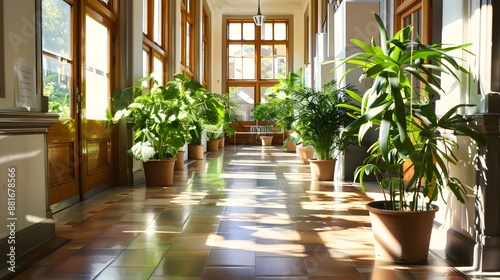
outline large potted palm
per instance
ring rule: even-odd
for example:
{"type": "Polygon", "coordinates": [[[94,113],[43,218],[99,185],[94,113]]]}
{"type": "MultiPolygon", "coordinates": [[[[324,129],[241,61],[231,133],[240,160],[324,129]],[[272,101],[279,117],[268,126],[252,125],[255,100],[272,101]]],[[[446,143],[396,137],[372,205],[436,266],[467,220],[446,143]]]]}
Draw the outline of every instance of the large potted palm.
{"type": "Polygon", "coordinates": [[[302,72],[302,68],[296,72],[290,71],[286,77],[279,78],[279,82],[273,87],[273,93],[269,95],[269,98],[277,99],[277,117],[276,126],[282,131],[286,132],[286,138],[283,144],[284,151],[291,152],[296,152],[296,146],[300,141],[300,137],[293,129],[293,124],[295,120],[295,100],[293,97],[293,92],[304,88],[304,84],[302,72]]]}
{"type": "Polygon", "coordinates": [[[116,112],[113,116],[108,110],[107,115],[108,120],[116,123],[123,118],[132,118],[132,128],[134,133],[133,140],[133,145],[129,151],[136,159],[143,162],[147,186],[168,185],[173,184],[173,170],[177,153],[184,145],[188,139],[188,132],[190,119],[185,111],[187,99],[183,87],[183,81],[176,79],[168,82],[166,86],[160,86],[149,76],[138,80],[135,86],[124,90],[125,93],[132,93],[132,102],[116,112]],[[142,83],[152,84],[152,87],[144,87],[142,83]]]}
{"type": "Polygon", "coordinates": [[[484,140],[479,133],[467,126],[468,120],[457,111],[466,105],[457,105],[441,116],[438,116],[430,101],[431,92],[443,93],[440,83],[440,75],[448,73],[460,81],[454,71],[468,73],[448,52],[466,49],[468,45],[446,46],[438,44],[429,45],[412,38],[412,26],[405,27],[389,39],[383,23],[379,16],[374,15],[380,31],[380,46],[373,39],[370,45],[354,39],[351,41],[363,50],[339,61],[341,65],[346,63],[363,71],[363,77],[373,83],[362,96],[349,92],[354,102],[342,105],[351,110],[356,119],[345,128],[344,133],[356,135],[360,143],[372,126],[378,128],[379,137],[369,150],[369,154],[362,165],[357,168],[355,176],[364,192],[364,174],[374,174],[384,194],[385,200],[370,202],[367,206],[371,218],[377,258],[393,262],[414,263],[425,262],[427,258],[432,227],[435,213],[439,208],[431,203],[444,196],[443,192],[446,188],[462,203],[466,199],[466,187],[458,179],[451,176],[447,165],[458,163],[453,151],[458,146],[455,140],[442,132],[446,130],[465,135],[480,143],[484,140]]]}
{"type": "Polygon", "coordinates": [[[310,88],[304,88],[293,92],[293,97],[296,101],[296,111],[294,127],[295,131],[300,135],[302,143],[306,146],[314,147],[316,158],[309,160],[311,168],[311,176],[313,180],[322,180],[332,181],[334,176],[335,162],[336,156],[344,150],[352,137],[341,133],[348,121],[347,109],[337,106],[346,102],[346,87],[338,87],[337,82],[333,81],[324,85],[320,91],[310,88]]]}

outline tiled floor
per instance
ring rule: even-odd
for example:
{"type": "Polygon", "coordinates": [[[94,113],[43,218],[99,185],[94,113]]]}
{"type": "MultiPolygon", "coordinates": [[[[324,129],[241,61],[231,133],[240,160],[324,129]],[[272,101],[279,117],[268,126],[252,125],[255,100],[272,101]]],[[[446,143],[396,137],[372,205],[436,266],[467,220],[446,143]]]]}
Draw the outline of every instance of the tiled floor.
{"type": "Polygon", "coordinates": [[[467,279],[462,274],[431,253],[428,264],[407,266],[375,262],[368,214],[364,206],[368,198],[351,185],[328,182],[310,182],[309,166],[301,164],[295,154],[281,152],[278,147],[236,146],[231,145],[216,153],[207,154],[205,160],[193,162],[182,171],[177,171],[174,185],[170,187],[147,187],[143,186],[112,188],[87,200],[55,214],[58,236],[72,240],[31,267],[14,279],[176,279],[180,280],[295,279],[467,279]]]}

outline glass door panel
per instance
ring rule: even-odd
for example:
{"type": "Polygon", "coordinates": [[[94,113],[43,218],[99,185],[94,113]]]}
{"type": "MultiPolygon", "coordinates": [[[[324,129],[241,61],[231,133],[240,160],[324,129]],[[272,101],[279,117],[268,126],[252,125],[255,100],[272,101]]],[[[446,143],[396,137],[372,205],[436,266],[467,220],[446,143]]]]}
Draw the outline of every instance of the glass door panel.
{"type": "Polygon", "coordinates": [[[82,82],[82,92],[83,96],[81,125],[82,127],[81,133],[82,148],[81,152],[82,164],[81,168],[82,184],[82,195],[84,199],[110,186],[113,178],[112,171],[112,152],[111,129],[105,130],[106,116],[106,109],[110,107],[111,83],[110,65],[111,57],[111,24],[104,21],[97,21],[90,13],[85,16],[85,50],[82,57],[82,61],[85,66],[85,71],[82,82]]]}
{"type": "Polygon", "coordinates": [[[86,111],[85,111],[87,119],[98,120],[105,120],[106,118],[105,111],[108,106],[109,78],[109,55],[106,49],[109,49],[109,41],[108,43],[109,31],[106,27],[87,15],[86,20],[87,35],[86,46],[86,68],[86,92],[85,97],[86,111]]]}

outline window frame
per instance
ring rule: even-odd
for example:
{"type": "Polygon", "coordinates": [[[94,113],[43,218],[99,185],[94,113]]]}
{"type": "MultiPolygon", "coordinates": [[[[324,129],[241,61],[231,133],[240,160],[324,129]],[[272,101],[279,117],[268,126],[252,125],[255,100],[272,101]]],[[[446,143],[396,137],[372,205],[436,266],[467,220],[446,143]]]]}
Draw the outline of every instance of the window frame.
{"type": "Polygon", "coordinates": [[[243,34],[243,23],[250,23],[254,24],[252,19],[239,17],[226,16],[224,19],[224,30],[226,31],[223,35],[224,40],[223,57],[224,61],[223,66],[224,83],[223,87],[229,94],[229,89],[233,87],[250,87],[254,88],[254,106],[259,103],[264,95],[261,91],[261,88],[266,87],[272,87],[279,82],[279,77],[272,79],[265,79],[261,78],[261,46],[266,45],[285,45],[287,50],[286,57],[286,65],[287,63],[285,74],[286,75],[290,72],[293,66],[293,43],[293,18],[288,16],[273,16],[266,18],[265,24],[270,22],[279,23],[286,23],[287,35],[285,40],[274,40],[274,35],[272,40],[263,40],[261,37],[261,27],[255,25],[255,38],[252,40],[246,40],[242,38],[239,40],[229,40],[228,36],[230,23],[242,23],[242,36],[243,34]],[[254,79],[229,79],[229,44],[247,44],[255,46],[255,74],[254,79]]]}
{"type": "Polygon", "coordinates": [[[195,63],[194,65],[195,58],[194,56],[195,52],[194,46],[195,47],[196,30],[195,25],[195,0],[182,0],[180,5],[181,15],[181,54],[180,62],[181,66],[181,72],[187,77],[193,79],[195,75],[195,63]],[[190,26],[189,31],[190,29],[189,43],[187,40],[187,28],[188,24],[190,26]],[[190,52],[186,52],[187,49],[190,52]]]}
{"type": "Polygon", "coordinates": [[[147,4],[147,11],[143,11],[143,14],[146,20],[146,31],[143,30],[143,49],[147,54],[147,65],[148,69],[142,71],[150,74],[154,71],[158,71],[154,68],[154,61],[155,57],[163,61],[163,68],[160,75],[163,81],[167,81],[168,73],[167,69],[168,61],[168,53],[167,49],[168,43],[168,27],[169,13],[168,0],[157,0],[161,2],[161,23],[160,42],[156,42],[154,37],[155,11],[155,0],[144,0],[147,4]]]}

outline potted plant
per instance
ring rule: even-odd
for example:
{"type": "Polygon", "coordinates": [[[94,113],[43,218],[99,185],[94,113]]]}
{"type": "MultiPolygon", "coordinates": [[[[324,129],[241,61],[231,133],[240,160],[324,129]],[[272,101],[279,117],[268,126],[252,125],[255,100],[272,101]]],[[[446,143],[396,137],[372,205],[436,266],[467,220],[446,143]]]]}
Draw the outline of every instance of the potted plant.
{"type": "Polygon", "coordinates": [[[356,119],[345,128],[345,133],[356,135],[360,143],[371,126],[378,127],[379,137],[369,150],[369,154],[362,165],[357,168],[355,176],[364,192],[364,174],[374,174],[385,196],[385,200],[368,203],[367,207],[371,216],[377,258],[394,262],[419,263],[427,260],[431,232],[435,213],[439,208],[431,203],[443,196],[443,192],[446,188],[461,202],[465,201],[466,187],[449,173],[448,164],[458,163],[453,151],[458,145],[454,139],[443,134],[442,130],[448,130],[468,136],[479,143],[483,142],[482,136],[476,131],[467,126],[468,120],[458,113],[458,109],[469,105],[456,105],[442,116],[438,116],[430,101],[430,94],[434,92],[443,93],[440,83],[440,74],[447,73],[459,80],[454,71],[467,73],[448,52],[466,49],[468,45],[446,46],[438,44],[429,45],[412,38],[412,27],[408,26],[397,32],[390,40],[381,18],[375,15],[380,34],[380,46],[373,42],[369,45],[357,40],[351,40],[363,50],[341,60],[341,64],[347,63],[363,70],[363,77],[371,79],[372,84],[362,96],[349,92],[355,103],[341,105],[351,110],[356,119]]]}
{"type": "Polygon", "coordinates": [[[138,80],[137,84],[123,91],[128,94],[132,91],[132,98],[127,97],[132,102],[115,112],[114,116],[107,110],[107,120],[117,123],[120,119],[130,117],[133,123],[132,127],[134,134],[133,140],[134,144],[129,151],[136,159],[143,162],[145,172],[146,184],[150,186],[155,185],[172,185],[173,170],[177,153],[184,145],[188,138],[188,131],[190,119],[184,110],[186,106],[186,95],[182,88],[183,82],[177,79],[168,82],[166,86],[158,86],[155,80],[150,76],[138,80]],[[153,84],[153,87],[144,87],[143,83],[153,84]]]}
{"type": "Polygon", "coordinates": [[[304,88],[302,69],[300,69],[296,72],[290,71],[287,77],[283,77],[279,78],[279,82],[273,87],[273,94],[269,95],[270,98],[277,98],[279,103],[277,107],[277,117],[276,126],[282,131],[287,131],[287,137],[283,144],[284,151],[292,152],[296,152],[296,146],[300,141],[300,137],[293,129],[293,123],[295,120],[294,112],[295,108],[295,101],[293,98],[293,92],[304,88]]]}
{"type": "Polygon", "coordinates": [[[275,123],[277,119],[278,115],[278,109],[279,103],[277,99],[270,98],[268,102],[264,103],[259,103],[255,105],[254,112],[254,119],[257,121],[257,125],[260,129],[258,133],[261,140],[263,146],[272,146],[273,135],[269,135],[269,132],[274,132],[275,128],[275,123]],[[264,126],[258,124],[260,122],[264,122],[264,126]]]}
{"type": "Polygon", "coordinates": [[[190,99],[189,110],[192,122],[191,123],[191,127],[189,131],[191,138],[191,140],[188,146],[188,157],[191,159],[203,159],[203,151],[202,134],[204,129],[206,128],[210,129],[214,127],[219,127],[222,123],[224,115],[224,105],[217,96],[219,94],[208,92],[199,82],[185,78],[185,82],[189,85],[188,90],[190,99]]]}
{"type": "Polygon", "coordinates": [[[219,149],[219,142],[221,141],[222,137],[222,126],[219,127],[215,126],[211,126],[213,127],[208,127],[207,134],[207,139],[208,137],[207,144],[207,150],[217,152],[219,149]]]}
{"type": "Polygon", "coordinates": [[[293,93],[293,96],[296,101],[295,131],[299,134],[304,145],[313,147],[316,155],[316,159],[310,159],[312,180],[333,180],[335,161],[336,156],[345,149],[351,137],[341,133],[348,120],[347,109],[337,106],[346,102],[346,88],[337,86],[336,81],[324,85],[320,91],[310,88],[304,88],[293,93]]]}
{"type": "Polygon", "coordinates": [[[231,122],[235,120],[236,119],[235,114],[234,112],[239,109],[239,105],[232,101],[229,94],[222,94],[224,95],[219,95],[220,99],[220,100],[224,105],[224,116],[222,126],[222,130],[221,141],[219,142],[219,146],[220,148],[224,147],[225,139],[227,137],[231,137],[235,134],[236,130],[232,125],[231,127],[231,122]]]}

